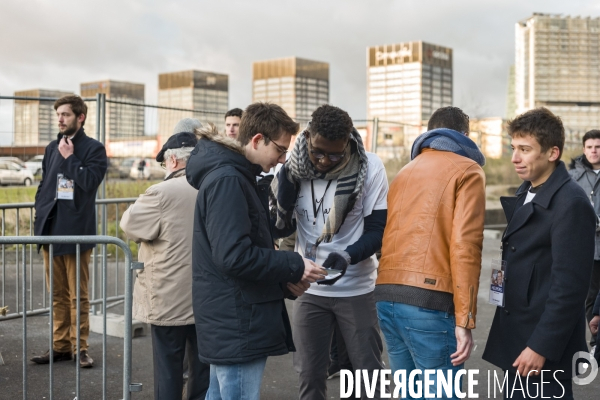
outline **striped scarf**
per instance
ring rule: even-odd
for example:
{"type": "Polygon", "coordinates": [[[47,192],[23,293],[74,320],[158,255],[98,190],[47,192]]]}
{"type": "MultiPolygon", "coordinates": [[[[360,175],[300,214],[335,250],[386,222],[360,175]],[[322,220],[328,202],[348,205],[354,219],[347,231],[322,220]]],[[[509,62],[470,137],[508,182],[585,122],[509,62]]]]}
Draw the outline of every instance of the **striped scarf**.
{"type": "Polygon", "coordinates": [[[293,225],[292,218],[298,195],[301,180],[337,180],[337,186],[332,207],[324,226],[321,234],[317,240],[317,245],[322,242],[331,242],[334,235],[338,232],[348,213],[352,210],[359,195],[363,189],[368,167],[368,159],[359,133],[353,128],[350,137],[350,144],[346,147],[344,159],[335,168],[325,173],[317,172],[309,158],[308,142],[304,133],[298,135],[290,157],[282,167],[271,184],[272,196],[271,201],[276,207],[277,216],[276,229],[290,229],[293,225]]]}

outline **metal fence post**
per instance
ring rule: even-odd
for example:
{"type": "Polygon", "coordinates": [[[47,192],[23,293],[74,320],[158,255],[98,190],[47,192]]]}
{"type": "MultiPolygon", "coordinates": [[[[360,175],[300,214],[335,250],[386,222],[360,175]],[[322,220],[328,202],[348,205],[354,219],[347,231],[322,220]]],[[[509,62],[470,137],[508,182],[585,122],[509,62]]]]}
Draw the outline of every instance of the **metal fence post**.
{"type": "Polygon", "coordinates": [[[129,293],[129,296],[125,295],[124,310],[124,317],[125,321],[124,328],[124,341],[123,374],[123,400],[130,400],[131,396],[130,386],[131,380],[131,367],[132,345],[131,329],[132,319],[132,275],[133,271],[132,264],[132,256],[130,251],[125,252],[125,293],[129,293]]]}
{"type": "Polygon", "coordinates": [[[371,146],[371,152],[375,154],[377,153],[377,146],[378,132],[379,118],[375,117],[373,121],[372,139],[371,146]]]}
{"type": "Polygon", "coordinates": [[[54,277],[54,271],[53,273],[54,264],[53,260],[54,254],[53,244],[48,245],[48,260],[49,278],[48,276],[49,284],[49,294],[50,292],[49,301],[50,306],[49,317],[49,359],[50,363],[49,374],[49,394],[50,400],[54,399],[53,398],[53,381],[54,377],[53,370],[53,332],[54,318],[53,314],[54,310],[53,306],[54,294],[54,285],[53,281],[54,277]]]}
{"type": "MultiPolygon", "coordinates": [[[[23,287],[22,294],[23,320],[23,353],[22,357],[23,365],[23,399],[27,400],[27,363],[26,359],[27,351],[27,320],[26,316],[27,310],[27,290],[26,286],[27,284],[26,261],[26,244],[22,244],[22,289],[23,287]]],[[[18,252],[19,247],[18,243],[16,247],[18,252]]]]}

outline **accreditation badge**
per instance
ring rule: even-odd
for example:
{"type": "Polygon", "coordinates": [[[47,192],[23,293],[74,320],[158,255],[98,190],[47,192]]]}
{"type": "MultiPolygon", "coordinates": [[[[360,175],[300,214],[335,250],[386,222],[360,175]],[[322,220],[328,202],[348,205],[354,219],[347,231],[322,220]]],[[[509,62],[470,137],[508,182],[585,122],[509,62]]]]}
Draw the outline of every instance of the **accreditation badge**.
{"type": "Polygon", "coordinates": [[[506,265],[506,261],[499,259],[493,259],[491,264],[492,268],[490,287],[489,296],[489,303],[500,307],[504,307],[505,302],[504,297],[505,277],[506,265]]]}
{"type": "Polygon", "coordinates": [[[317,245],[308,241],[307,240],[304,252],[304,258],[309,259],[314,262],[315,262],[317,254],[317,245]]]}
{"type": "Polygon", "coordinates": [[[57,174],[57,194],[56,198],[60,200],[74,200],[74,181],[71,179],[69,179],[62,174],[57,174]]]}

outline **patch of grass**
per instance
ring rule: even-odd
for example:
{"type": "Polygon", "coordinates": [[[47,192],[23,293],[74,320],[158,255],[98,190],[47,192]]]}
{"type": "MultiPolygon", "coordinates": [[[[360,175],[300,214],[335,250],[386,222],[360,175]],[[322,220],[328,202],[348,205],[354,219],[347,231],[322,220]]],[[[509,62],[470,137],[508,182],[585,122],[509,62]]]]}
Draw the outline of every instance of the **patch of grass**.
{"type": "Polygon", "coordinates": [[[0,190],[0,204],[13,203],[33,202],[35,198],[37,187],[2,187],[0,190]]]}
{"type": "MultiPolygon", "coordinates": [[[[106,198],[123,198],[136,197],[145,192],[146,189],[152,185],[161,181],[108,181],[106,184],[106,198]]],[[[2,187],[0,190],[0,204],[23,203],[30,202],[34,202],[37,189],[37,187],[2,187]]]]}
{"type": "Polygon", "coordinates": [[[161,181],[108,181],[106,184],[106,198],[124,198],[137,197],[145,192],[147,188],[161,181]]]}

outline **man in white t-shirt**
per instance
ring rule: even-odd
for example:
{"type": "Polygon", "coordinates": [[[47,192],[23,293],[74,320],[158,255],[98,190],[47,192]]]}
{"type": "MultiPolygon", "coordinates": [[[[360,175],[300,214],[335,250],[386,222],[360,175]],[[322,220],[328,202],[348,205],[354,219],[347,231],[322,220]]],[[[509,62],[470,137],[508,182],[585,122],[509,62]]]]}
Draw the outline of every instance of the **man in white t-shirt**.
{"type": "Polygon", "coordinates": [[[308,127],[296,140],[291,156],[279,172],[272,185],[277,214],[275,226],[276,235],[283,237],[297,230],[296,251],[333,270],[327,280],[312,284],[305,294],[294,302],[293,335],[297,351],[294,355],[294,365],[299,374],[300,399],[325,399],[329,351],[334,325],[338,325],[346,344],[349,357],[354,368],[371,371],[382,368],[381,356],[382,346],[373,293],[378,265],[375,252],[380,249],[387,213],[388,182],[383,164],[375,154],[367,153],[348,113],[334,106],[324,105],[314,111],[308,127]]]}

